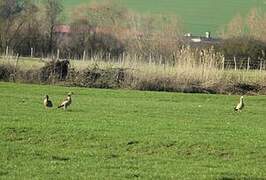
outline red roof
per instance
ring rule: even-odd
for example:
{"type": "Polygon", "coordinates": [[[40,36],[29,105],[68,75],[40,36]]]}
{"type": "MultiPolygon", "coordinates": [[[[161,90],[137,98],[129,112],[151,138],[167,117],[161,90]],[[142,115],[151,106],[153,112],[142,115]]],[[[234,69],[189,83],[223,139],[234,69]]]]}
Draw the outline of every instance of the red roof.
{"type": "Polygon", "coordinates": [[[70,27],[69,25],[58,25],[54,27],[54,32],[59,33],[70,33],[71,32],[70,27]]]}
{"type": "Polygon", "coordinates": [[[110,27],[101,27],[91,28],[85,25],[73,26],[72,28],[68,25],[56,25],[54,28],[54,32],[57,33],[67,34],[72,33],[83,33],[87,32],[94,33],[101,33],[108,34],[113,32],[114,30],[118,36],[123,39],[124,38],[131,36],[134,36],[141,37],[145,34],[142,32],[136,31],[125,28],[115,29],[115,30],[110,27]]]}

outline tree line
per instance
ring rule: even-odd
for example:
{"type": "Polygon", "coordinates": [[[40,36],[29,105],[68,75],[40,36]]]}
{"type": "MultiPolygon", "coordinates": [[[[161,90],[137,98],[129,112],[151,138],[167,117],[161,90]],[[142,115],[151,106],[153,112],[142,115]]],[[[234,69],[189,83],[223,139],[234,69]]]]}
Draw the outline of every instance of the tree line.
{"type": "MultiPolygon", "coordinates": [[[[96,2],[85,5],[84,4],[71,9],[65,9],[61,0],[42,0],[40,4],[33,0],[0,0],[0,52],[4,53],[7,47],[15,53],[25,56],[29,56],[33,50],[36,57],[41,57],[54,56],[60,49],[60,58],[75,58],[80,59],[85,55],[91,57],[99,54],[104,59],[120,57],[124,53],[142,57],[143,59],[156,58],[161,60],[170,59],[176,56],[176,52],[182,49],[185,44],[183,37],[184,32],[181,19],[173,15],[142,15],[134,12],[114,2],[110,1],[96,2]]],[[[266,14],[254,8],[245,19],[237,15],[219,34],[222,40],[219,44],[209,45],[214,46],[215,50],[224,53],[226,58],[231,58],[235,56],[240,57],[264,58],[266,48],[265,41],[265,18],[266,14]]],[[[211,48],[203,46],[198,48],[211,48]]]]}
{"type": "Polygon", "coordinates": [[[52,0],[44,0],[42,4],[37,4],[31,0],[0,0],[0,48],[2,53],[8,47],[13,50],[17,53],[24,55],[30,55],[30,49],[33,48],[37,54],[36,55],[51,53],[56,46],[56,39],[54,36],[54,28],[56,24],[60,22],[59,17],[62,12],[63,7],[60,1],[52,0]]]}
{"type": "Polygon", "coordinates": [[[64,7],[61,0],[44,0],[38,3],[32,0],[0,0],[0,50],[3,54],[7,47],[11,50],[22,55],[28,56],[33,48],[35,56],[45,56],[55,54],[58,48],[62,57],[68,57],[72,56],[79,57],[83,55],[85,50],[89,56],[97,54],[102,54],[102,56],[118,56],[125,52],[129,53],[136,52],[143,55],[147,55],[151,52],[164,53],[170,53],[162,51],[162,47],[172,46],[176,46],[178,38],[182,32],[180,20],[173,16],[142,16],[136,13],[129,11],[128,9],[110,1],[99,3],[93,3],[74,8],[67,13],[69,17],[66,21],[62,18],[65,12],[64,7]],[[61,32],[64,24],[67,24],[68,29],[67,32],[61,32]],[[170,40],[173,42],[169,44],[170,40]]]}

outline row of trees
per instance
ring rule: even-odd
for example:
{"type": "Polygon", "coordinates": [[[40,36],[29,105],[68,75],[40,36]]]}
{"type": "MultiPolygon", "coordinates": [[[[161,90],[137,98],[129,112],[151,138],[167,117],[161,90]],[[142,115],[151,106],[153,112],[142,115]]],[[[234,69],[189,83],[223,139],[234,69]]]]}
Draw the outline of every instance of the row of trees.
{"type": "MultiPolygon", "coordinates": [[[[137,55],[147,59],[151,57],[161,59],[168,59],[176,55],[179,50],[183,48],[183,30],[181,20],[175,16],[165,15],[141,15],[131,11],[124,7],[111,1],[98,2],[80,6],[67,11],[63,9],[62,0],[42,0],[40,4],[33,0],[0,0],[0,51],[4,53],[7,47],[17,53],[27,56],[31,54],[33,48],[35,56],[44,56],[55,55],[58,49],[60,49],[61,58],[81,58],[85,51],[87,56],[101,55],[104,58],[117,57],[124,53],[137,55]],[[68,21],[63,20],[64,14],[68,17],[68,21]],[[68,26],[59,26],[67,22],[68,26]]],[[[266,14],[254,8],[244,20],[241,16],[236,16],[219,35],[224,39],[221,44],[215,46],[216,50],[224,53],[226,57],[237,56],[241,58],[247,56],[257,58],[265,58],[266,40],[265,32],[266,22],[265,20],[266,14]]]]}
{"type": "Polygon", "coordinates": [[[234,17],[228,24],[227,26],[222,28],[219,33],[219,35],[223,38],[241,37],[246,36],[253,37],[254,39],[266,42],[266,35],[265,37],[266,31],[266,11],[265,13],[262,9],[254,8],[252,9],[251,9],[247,16],[243,16],[239,14],[234,17]]]}
{"type": "Polygon", "coordinates": [[[31,0],[0,0],[0,49],[2,52],[8,47],[19,53],[28,55],[31,48],[33,48],[39,53],[51,53],[54,48],[56,44],[56,39],[53,32],[55,25],[59,23],[59,16],[63,9],[60,1],[54,0],[44,0],[42,4],[36,4],[31,0]]]}
{"type": "Polygon", "coordinates": [[[60,53],[62,57],[81,57],[86,50],[87,55],[101,54],[104,56],[117,56],[125,52],[130,53],[137,53],[143,56],[147,56],[152,53],[155,55],[170,55],[172,50],[178,46],[177,42],[182,33],[182,27],[179,19],[174,16],[164,16],[160,15],[156,16],[142,16],[128,10],[128,9],[110,1],[106,1],[101,3],[93,3],[77,7],[67,12],[68,20],[62,21],[65,12],[63,8],[61,0],[44,0],[36,5],[36,1],[28,0],[0,0],[0,48],[1,52],[5,51],[7,47],[23,55],[29,55],[32,48],[36,56],[56,54],[57,49],[60,49],[60,53]],[[62,32],[62,25],[67,23],[70,28],[67,32],[62,32]]]}

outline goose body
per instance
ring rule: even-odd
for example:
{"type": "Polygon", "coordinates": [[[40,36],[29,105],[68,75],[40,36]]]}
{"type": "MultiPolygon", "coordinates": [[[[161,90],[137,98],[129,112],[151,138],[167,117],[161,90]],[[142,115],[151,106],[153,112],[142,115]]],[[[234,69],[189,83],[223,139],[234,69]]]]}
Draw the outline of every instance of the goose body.
{"type": "Polygon", "coordinates": [[[49,100],[49,96],[47,94],[44,99],[43,104],[45,108],[52,108],[53,106],[52,102],[53,101],[49,100]]]}
{"type": "Polygon", "coordinates": [[[240,99],[240,101],[234,109],[236,111],[241,111],[244,107],[244,103],[243,96],[241,96],[240,99]]]}
{"type": "Polygon", "coordinates": [[[67,98],[63,101],[61,103],[58,107],[58,108],[62,108],[62,106],[65,111],[69,105],[70,107],[71,102],[72,104],[71,94],[73,93],[68,93],[67,98]]]}

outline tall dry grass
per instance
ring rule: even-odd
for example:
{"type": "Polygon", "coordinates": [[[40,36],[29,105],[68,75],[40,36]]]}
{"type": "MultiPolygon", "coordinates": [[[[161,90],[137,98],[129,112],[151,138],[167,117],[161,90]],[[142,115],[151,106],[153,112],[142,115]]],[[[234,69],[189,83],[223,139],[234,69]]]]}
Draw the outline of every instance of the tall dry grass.
{"type": "Polygon", "coordinates": [[[100,69],[119,68],[127,69],[128,77],[126,78],[125,87],[129,87],[134,89],[147,90],[170,91],[195,92],[224,93],[249,93],[249,90],[251,93],[264,92],[266,85],[266,71],[254,70],[232,70],[224,69],[223,55],[219,53],[215,53],[213,49],[201,51],[197,50],[196,51],[189,48],[184,48],[180,51],[176,52],[174,62],[170,61],[165,61],[165,63],[160,63],[161,61],[157,59],[136,59],[135,57],[127,56],[121,61],[112,60],[107,62],[97,57],[88,61],[71,61],[72,67],[80,70],[97,65],[100,69]]]}
{"type": "MultiPolygon", "coordinates": [[[[164,61],[156,59],[148,59],[140,57],[134,57],[127,55],[120,59],[115,59],[103,60],[100,56],[96,56],[91,59],[85,61],[75,60],[70,60],[71,68],[81,73],[90,67],[96,67],[103,70],[118,68],[124,69],[127,74],[120,87],[143,90],[171,91],[188,92],[224,93],[266,93],[266,71],[252,70],[229,70],[223,68],[223,55],[219,53],[215,53],[212,49],[201,51],[188,48],[182,48],[181,50],[175,53],[175,58],[173,59],[164,61]]],[[[17,67],[21,69],[30,69],[39,65],[37,60],[27,60],[23,59],[18,62],[17,67]]],[[[12,64],[12,60],[8,60],[9,64],[12,64]]],[[[44,61],[39,61],[40,66],[44,61]]],[[[2,63],[5,59],[1,59],[2,63]]]]}

